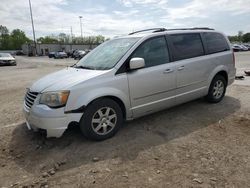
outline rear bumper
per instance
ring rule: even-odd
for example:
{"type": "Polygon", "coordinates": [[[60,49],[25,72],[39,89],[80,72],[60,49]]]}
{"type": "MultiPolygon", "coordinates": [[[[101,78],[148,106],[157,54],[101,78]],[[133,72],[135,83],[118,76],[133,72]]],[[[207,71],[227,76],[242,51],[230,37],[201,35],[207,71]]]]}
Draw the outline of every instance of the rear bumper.
{"type": "Polygon", "coordinates": [[[47,137],[54,137],[58,138],[62,136],[65,131],[68,127],[68,125],[72,122],[79,122],[82,115],[82,114],[75,113],[77,114],[64,114],[64,108],[56,109],[52,109],[48,107],[45,105],[38,105],[34,104],[29,110],[25,104],[24,105],[23,109],[27,124],[28,129],[31,129],[35,131],[39,129],[42,129],[46,131],[47,135],[47,137]]]}
{"type": "Polygon", "coordinates": [[[236,73],[236,68],[234,68],[231,72],[228,77],[228,85],[234,84],[233,83],[235,79],[236,73]]]}

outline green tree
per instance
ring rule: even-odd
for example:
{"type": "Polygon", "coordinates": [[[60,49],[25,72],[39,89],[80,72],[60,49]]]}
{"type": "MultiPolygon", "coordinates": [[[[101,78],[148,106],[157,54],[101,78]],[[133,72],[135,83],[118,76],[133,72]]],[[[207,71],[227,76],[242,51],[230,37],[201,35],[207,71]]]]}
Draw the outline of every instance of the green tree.
{"type": "Polygon", "coordinates": [[[246,43],[250,42],[250,33],[247,33],[242,36],[242,40],[245,44],[246,43]]]}
{"type": "Polygon", "coordinates": [[[97,35],[99,36],[91,36],[81,37],[77,37],[73,38],[72,43],[75,44],[90,44],[88,45],[95,44],[100,44],[105,41],[105,37],[101,35],[97,35]]]}
{"type": "Polygon", "coordinates": [[[19,29],[14,29],[11,33],[10,37],[11,39],[11,43],[10,41],[11,46],[11,50],[12,49],[16,50],[21,49],[22,45],[27,42],[30,42],[30,39],[26,37],[25,33],[19,29]]]}
{"type": "Polygon", "coordinates": [[[68,35],[64,33],[60,33],[58,36],[59,42],[65,44],[69,44],[71,42],[71,38],[70,35],[68,35]]]}
{"type": "Polygon", "coordinates": [[[10,37],[9,32],[7,28],[7,27],[0,25],[0,50],[6,50],[10,48],[10,37]]]}
{"type": "Polygon", "coordinates": [[[96,38],[95,43],[98,44],[103,43],[105,41],[105,37],[101,35],[100,35],[96,36],[96,38]]]}
{"type": "Polygon", "coordinates": [[[9,32],[6,26],[4,26],[0,25],[0,35],[3,36],[1,35],[5,35],[9,34],[9,32]]]}
{"type": "Polygon", "coordinates": [[[55,43],[55,44],[60,42],[54,37],[52,36],[44,36],[46,37],[41,37],[37,39],[38,44],[39,43],[46,44],[55,43]]]}
{"type": "Polygon", "coordinates": [[[244,31],[238,31],[238,41],[241,42],[242,42],[243,32],[244,31]]]}
{"type": "Polygon", "coordinates": [[[238,37],[239,36],[228,36],[228,38],[230,41],[231,42],[239,42],[238,37]]]}
{"type": "Polygon", "coordinates": [[[81,37],[75,37],[72,39],[72,43],[75,44],[80,44],[82,41],[81,37]]]}
{"type": "Polygon", "coordinates": [[[67,35],[64,33],[60,33],[58,36],[58,38],[60,42],[61,43],[65,43],[67,35]]]}
{"type": "Polygon", "coordinates": [[[0,50],[16,50],[21,49],[22,44],[27,43],[25,42],[30,42],[30,40],[25,34],[22,30],[18,29],[14,29],[10,34],[9,31],[6,26],[4,26],[0,25],[0,50]]]}

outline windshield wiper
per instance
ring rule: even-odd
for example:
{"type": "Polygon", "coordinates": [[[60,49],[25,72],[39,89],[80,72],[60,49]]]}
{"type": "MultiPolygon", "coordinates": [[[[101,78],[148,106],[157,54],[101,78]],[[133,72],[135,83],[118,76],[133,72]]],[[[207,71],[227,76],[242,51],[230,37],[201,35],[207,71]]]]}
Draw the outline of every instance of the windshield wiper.
{"type": "Polygon", "coordinates": [[[74,66],[74,68],[84,69],[93,70],[94,70],[94,68],[80,65],[81,66],[74,66]]]}

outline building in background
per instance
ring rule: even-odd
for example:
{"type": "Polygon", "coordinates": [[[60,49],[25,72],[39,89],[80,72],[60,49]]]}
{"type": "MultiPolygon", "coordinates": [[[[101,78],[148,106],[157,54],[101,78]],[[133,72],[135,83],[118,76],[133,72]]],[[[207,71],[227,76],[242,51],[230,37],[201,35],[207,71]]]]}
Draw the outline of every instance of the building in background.
{"type": "MultiPolygon", "coordinates": [[[[49,52],[55,52],[60,51],[69,52],[73,50],[91,50],[95,48],[95,47],[99,45],[100,44],[85,44],[87,45],[81,44],[83,45],[79,44],[41,44],[37,43],[36,48],[37,46],[37,54],[41,56],[46,55],[48,55],[49,52]]],[[[22,50],[25,55],[29,55],[32,56],[35,54],[35,48],[33,43],[27,43],[22,45],[22,50]]]]}

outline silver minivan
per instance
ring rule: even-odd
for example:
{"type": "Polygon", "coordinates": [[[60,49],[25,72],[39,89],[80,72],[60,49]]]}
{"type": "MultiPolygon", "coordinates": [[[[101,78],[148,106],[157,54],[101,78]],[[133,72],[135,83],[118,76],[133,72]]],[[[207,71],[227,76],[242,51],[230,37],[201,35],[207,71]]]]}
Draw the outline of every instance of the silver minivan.
{"type": "Polygon", "coordinates": [[[107,41],[96,48],[74,65],[46,76],[34,83],[27,91],[24,102],[24,111],[28,128],[36,131],[41,129],[46,131],[48,137],[60,137],[71,123],[78,123],[83,134],[86,138],[94,140],[103,140],[112,137],[119,129],[125,120],[130,120],[195,99],[203,97],[209,102],[218,103],[223,99],[227,86],[233,83],[236,74],[234,54],[225,35],[212,29],[206,28],[172,29],[155,28],[136,32],[107,41]]]}

